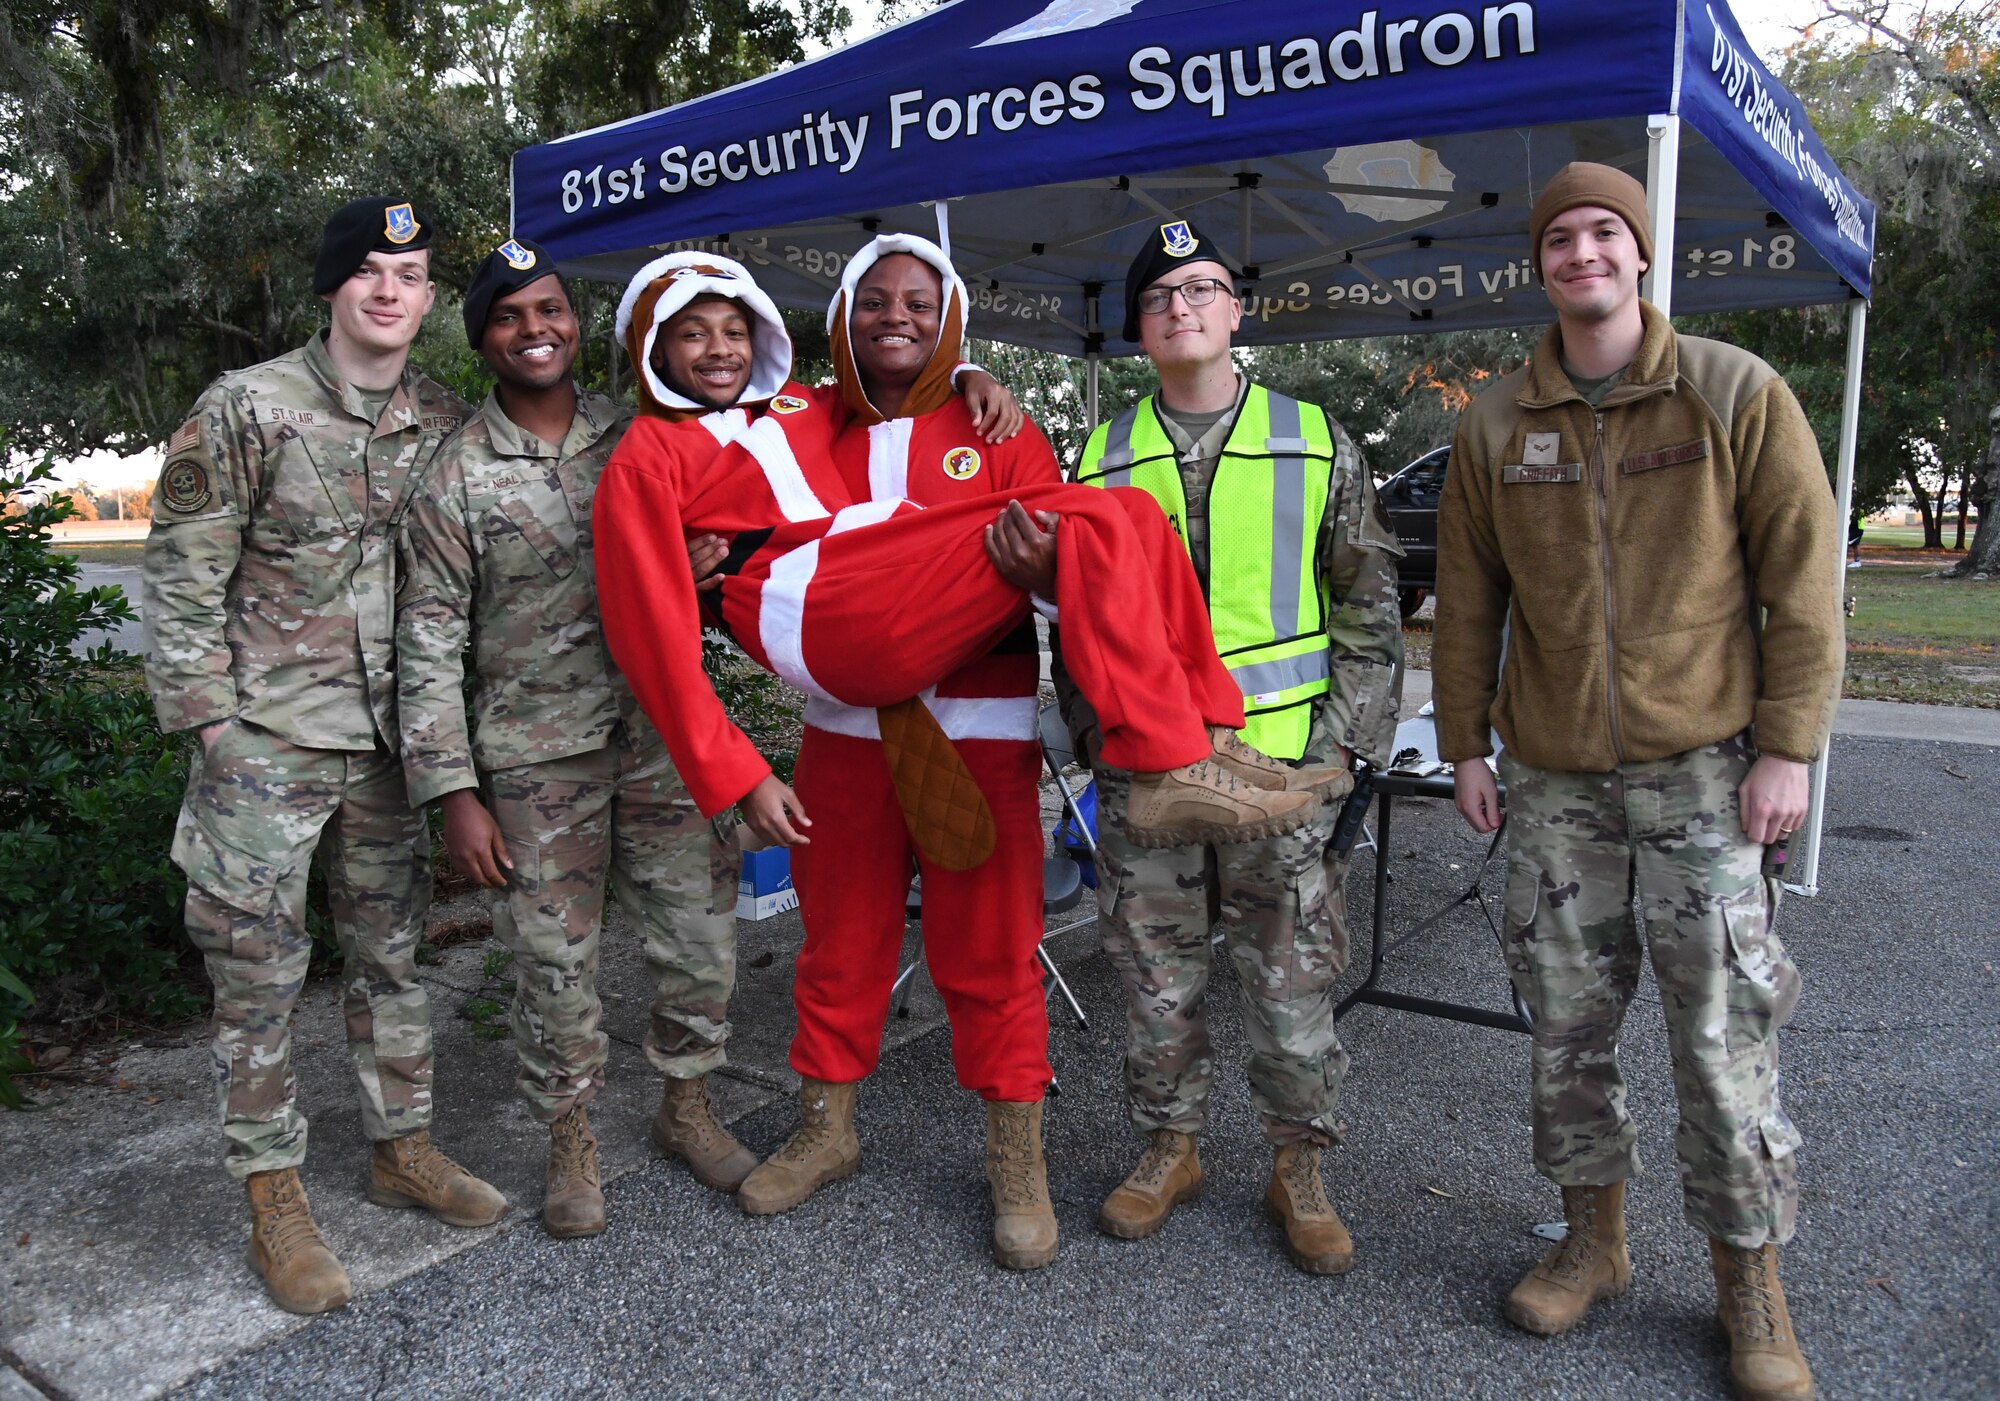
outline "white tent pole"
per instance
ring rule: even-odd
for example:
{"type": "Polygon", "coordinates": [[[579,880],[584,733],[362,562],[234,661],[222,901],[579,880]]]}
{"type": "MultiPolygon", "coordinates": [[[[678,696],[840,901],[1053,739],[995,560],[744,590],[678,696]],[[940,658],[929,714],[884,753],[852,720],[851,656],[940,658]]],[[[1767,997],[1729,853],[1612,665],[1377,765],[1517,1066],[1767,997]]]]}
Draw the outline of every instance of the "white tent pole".
{"type": "MultiPolygon", "coordinates": [[[[1835,606],[1844,607],[1848,523],[1851,515],[1867,313],[1867,301],[1856,298],[1850,305],[1847,339],[1847,355],[1841,423],[1838,440],[1836,493],[1838,514],[1835,606]]],[[[1797,874],[1787,883],[1808,896],[1816,895],[1831,741],[1811,768],[1809,810],[1799,846],[1802,857],[1797,874]]]]}
{"type": "Polygon", "coordinates": [[[948,261],[951,257],[950,225],[947,200],[940,198],[934,204],[938,233],[938,245],[948,261]]]}
{"type": "Polygon", "coordinates": [[[1641,285],[1641,296],[1664,315],[1672,315],[1675,223],[1681,126],[1679,116],[1670,114],[1648,117],[1648,139],[1647,202],[1654,257],[1641,285]]]}
{"type": "Polygon", "coordinates": [[[1086,309],[1085,326],[1092,339],[1086,341],[1086,405],[1088,421],[1087,431],[1094,431],[1099,421],[1099,364],[1102,353],[1095,347],[1095,335],[1101,328],[1101,293],[1095,289],[1102,284],[1090,283],[1086,290],[1086,309]]]}

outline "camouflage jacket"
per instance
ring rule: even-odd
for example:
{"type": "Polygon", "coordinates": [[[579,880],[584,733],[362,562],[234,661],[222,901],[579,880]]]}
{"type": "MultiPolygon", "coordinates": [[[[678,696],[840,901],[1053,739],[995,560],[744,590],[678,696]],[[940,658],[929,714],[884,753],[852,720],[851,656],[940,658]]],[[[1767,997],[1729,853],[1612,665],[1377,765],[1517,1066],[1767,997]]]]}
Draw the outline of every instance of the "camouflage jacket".
{"type": "MultiPolygon", "coordinates": [[[[1396,564],[1402,553],[1360,452],[1331,413],[1327,414],[1336,450],[1331,489],[1324,509],[1319,557],[1332,608],[1326,624],[1331,648],[1331,687],[1316,702],[1304,761],[1324,762],[1336,743],[1376,765],[1391,759],[1401,694],[1403,645],[1396,564]]],[[[1209,585],[1208,498],[1220,454],[1247,394],[1250,381],[1240,375],[1237,405],[1195,440],[1164,412],[1160,418],[1180,457],[1179,469],[1187,510],[1182,528],[1205,593],[1209,585]]],[[[1085,734],[1095,723],[1066,677],[1060,677],[1058,691],[1073,733],[1085,734]]]]}
{"type": "Polygon", "coordinates": [[[399,703],[403,762],[412,800],[420,804],[478,783],[478,773],[593,752],[622,734],[625,743],[658,742],[610,658],[600,623],[594,580],[590,510],[600,476],[631,415],[602,395],[584,392],[566,438],[550,446],[512,423],[493,396],[437,456],[397,537],[404,577],[398,603],[399,703]],[[468,641],[475,675],[469,731],[463,684],[468,641]]]}
{"type": "Polygon", "coordinates": [[[361,394],[342,380],[320,333],[300,350],[222,377],[209,387],[170,441],[155,493],[143,571],[147,679],[162,730],[177,732],[238,715],[302,747],[366,751],[394,740],[394,533],[420,470],[471,410],[457,396],[413,370],[407,370],[378,418],[371,416],[361,394]]]}

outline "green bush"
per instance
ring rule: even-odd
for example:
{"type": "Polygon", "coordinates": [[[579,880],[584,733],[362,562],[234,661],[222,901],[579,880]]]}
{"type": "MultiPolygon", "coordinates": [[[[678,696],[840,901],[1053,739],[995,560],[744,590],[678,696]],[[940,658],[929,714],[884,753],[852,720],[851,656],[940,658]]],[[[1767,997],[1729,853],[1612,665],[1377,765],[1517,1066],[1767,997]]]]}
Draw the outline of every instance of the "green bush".
{"type": "Polygon", "coordinates": [[[185,884],[167,858],[185,776],[185,739],[160,735],[132,658],[105,644],[82,654],[75,649],[88,632],[135,616],[119,589],[77,587],[78,564],[51,546],[49,526],[74,514],[70,499],[57,493],[31,505],[23,493],[52,476],[46,462],[25,472],[0,473],[0,498],[15,503],[0,515],[0,1103],[18,1106],[19,1021],[38,997],[61,1011],[108,1001],[148,1020],[185,1016],[199,1009],[200,1000],[177,974],[183,948],[180,913],[185,884]]]}

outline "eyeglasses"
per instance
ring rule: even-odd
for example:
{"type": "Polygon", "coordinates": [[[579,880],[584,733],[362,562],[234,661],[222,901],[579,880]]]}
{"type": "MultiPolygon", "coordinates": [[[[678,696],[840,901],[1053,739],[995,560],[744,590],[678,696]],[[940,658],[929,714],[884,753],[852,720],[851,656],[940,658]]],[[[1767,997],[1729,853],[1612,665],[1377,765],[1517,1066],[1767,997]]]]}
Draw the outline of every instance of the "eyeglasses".
{"type": "Polygon", "coordinates": [[[1197,278],[1175,286],[1151,287],[1141,292],[1137,300],[1138,308],[1142,314],[1153,315],[1164,313],[1170,305],[1175,293],[1179,293],[1186,305],[1191,308],[1205,306],[1213,302],[1217,296],[1227,290],[1228,284],[1222,280],[1210,278],[1197,278]]]}

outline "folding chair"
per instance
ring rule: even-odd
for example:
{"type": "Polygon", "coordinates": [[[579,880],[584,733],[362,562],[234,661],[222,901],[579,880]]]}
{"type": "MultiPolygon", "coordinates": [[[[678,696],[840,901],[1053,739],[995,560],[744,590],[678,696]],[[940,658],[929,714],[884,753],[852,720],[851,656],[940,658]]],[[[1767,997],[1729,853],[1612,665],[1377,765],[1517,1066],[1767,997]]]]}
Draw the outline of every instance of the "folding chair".
{"type": "MultiPolygon", "coordinates": [[[[1062,770],[1077,762],[1068,735],[1055,706],[1051,703],[1040,710],[1040,743],[1044,760],[1060,791],[1067,820],[1062,829],[1075,832],[1095,864],[1094,813],[1085,813],[1062,770]]],[[[1045,918],[1074,908],[1084,898],[1085,876],[1077,860],[1064,852],[1043,857],[1043,906],[1045,918]]],[[[1094,924],[1095,911],[1045,933],[1035,952],[1045,974],[1045,997],[1059,990],[1080,1029],[1088,1030],[1088,1018],[1048,950],[1051,938],[1094,924]]],[[[900,972],[892,989],[896,1016],[907,1016],[908,987],[922,959],[921,953],[900,972]]],[[[921,918],[921,880],[913,877],[905,909],[911,918],[921,918]]]]}

